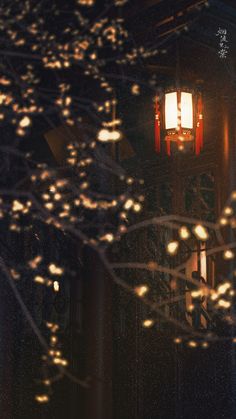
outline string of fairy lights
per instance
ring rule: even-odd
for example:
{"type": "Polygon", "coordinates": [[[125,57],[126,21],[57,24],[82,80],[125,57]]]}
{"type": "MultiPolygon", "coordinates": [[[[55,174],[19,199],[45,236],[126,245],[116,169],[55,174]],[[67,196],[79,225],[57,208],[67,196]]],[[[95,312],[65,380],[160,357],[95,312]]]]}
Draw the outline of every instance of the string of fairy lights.
{"type": "MultiPolygon", "coordinates": [[[[127,56],[127,62],[122,62],[122,65],[130,62],[135,63],[137,59],[145,55],[145,47],[138,49],[134,48],[130,51],[129,35],[124,25],[124,19],[120,17],[109,18],[101,13],[101,18],[90,19],[83,16],[84,9],[92,9],[96,2],[92,1],[74,1],[68,2],[68,7],[60,10],[56,2],[45,1],[38,3],[29,0],[19,1],[7,5],[4,1],[0,9],[0,16],[5,16],[1,20],[0,33],[4,43],[1,49],[2,60],[1,64],[0,93],[0,101],[1,107],[0,122],[14,125],[17,136],[21,137],[27,134],[32,124],[32,119],[41,115],[57,115],[66,125],[73,126],[81,122],[81,108],[83,108],[83,98],[76,96],[78,78],[93,81],[105,96],[104,106],[96,103],[93,97],[89,106],[95,111],[102,112],[113,99],[114,88],[104,74],[107,62],[119,65],[119,57],[127,56]],[[77,77],[71,75],[77,71],[77,77]],[[63,78],[60,74],[63,69],[63,78]]],[[[114,125],[106,128],[106,131],[102,130],[98,138],[102,141],[116,140],[120,139],[120,133],[115,132],[114,125]],[[107,137],[108,128],[112,128],[111,138],[107,137]]],[[[115,8],[120,9],[127,1],[112,1],[108,9],[115,8]]],[[[155,50],[149,55],[155,55],[155,50]]]]}
{"type": "Polygon", "coordinates": [[[220,340],[231,340],[234,344],[236,340],[232,335],[223,337],[216,334],[218,332],[195,329],[191,321],[187,325],[166,313],[165,308],[179,302],[186,301],[186,295],[178,294],[178,287],[175,282],[182,281],[186,284],[194,285],[190,289],[191,300],[186,307],[186,312],[190,314],[199,308],[199,299],[211,308],[211,315],[218,314],[225,324],[233,326],[235,321],[232,309],[235,297],[234,281],[236,273],[235,268],[227,267],[227,278],[222,281],[223,272],[216,272],[215,284],[209,284],[186,274],[189,257],[183,262],[179,263],[178,258],[181,248],[194,239],[195,247],[204,245],[205,257],[220,255],[221,260],[227,262],[234,262],[236,242],[225,243],[225,228],[235,229],[235,220],[236,210],[235,206],[236,194],[233,190],[227,205],[223,210],[221,215],[216,223],[212,223],[200,221],[186,217],[170,216],[155,217],[150,220],[145,220],[128,228],[126,233],[138,232],[151,226],[161,226],[170,231],[175,238],[174,240],[166,240],[165,246],[166,258],[171,257],[172,262],[169,266],[163,266],[155,261],[143,262],[119,261],[110,263],[107,255],[103,255],[103,261],[114,281],[125,289],[139,298],[150,310],[153,316],[143,319],[142,324],[143,328],[151,328],[157,325],[160,317],[171,323],[183,332],[183,336],[178,336],[173,339],[175,344],[185,344],[191,348],[201,347],[208,348],[210,344],[220,340]],[[174,281],[174,291],[177,287],[177,293],[169,297],[168,291],[157,303],[153,297],[153,283],[150,287],[150,281],[140,283],[141,273],[137,275],[137,271],[164,273],[169,275],[167,280],[170,284],[170,276],[174,281]],[[131,270],[138,285],[132,286],[123,279],[123,271],[127,277],[127,270],[131,270]],[[215,236],[212,242],[211,236],[215,236]],[[176,239],[176,232],[179,237],[176,239]],[[217,277],[222,279],[217,281],[217,277]],[[207,247],[210,242],[209,250],[207,247]]]}
{"type": "MultiPolygon", "coordinates": [[[[12,155],[17,154],[22,165],[26,166],[28,177],[31,183],[27,190],[1,190],[1,221],[8,226],[11,234],[19,234],[34,231],[34,222],[37,218],[46,225],[75,234],[77,238],[94,247],[105,246],[126,232],[127,219],[129,211],[140,212],[143,198],[138,196],[135,199],[132,190],[136,180],[123,174],[123,169],[117,174],[110,163],[95,160],[96,141],[101,142],[117,141],[121,139],[121,131],[117,129],[122,122],[116,115],[117,102],[114,98],[114,89],[103,74],[103,69],[106,65],[106,56],[118,63],[116,55],[120,57],[125,53],[128,59],[128,36],[122,17],[110,18],[102,14],[100,18],[95,15],[91,19],[84,16],[83,11],[95,5],[95,1],[72,1],[67,10],[64,3],[62,11],[58,6],[58,2],[45,1],[38,3],[27,0],[9,4],[2,2],[0,9],[0,34],[5,43],[1,46],[0,113],[0,122],[2,126],[12,125],[19,140],[31,132],[34,120],[38,117],[57,117],[58,121],[70,127],[82,122],[81,110],[84,110],[84,98],[76,95],[78,77],[94,81],[97,91],[101,90],[103,99],[96,103],[93,96],[88,102],[86,110],[98,115],[97,133],[92,140],[75,143],[69,141],[67,148],[68,155],[65,167],[56,171],[43,164],[34,164],[30,155],[25,157],[14,151],[12,155]],[[96,165],[118,177],[119,183],[124,185],[122,192],[118,196],[90,190],[89,172],[96,165]],[[90,227],[86,221],[89,217],[94,225],[101,217],[101,213],[105,213],[94,235],[89,234],[90,227]],[[107,228],[103,227],[106,212],[111,212],[111,222],[107,223],[107,228]],[[93,213],[100,212],[94,223],[93,213]]],[[[57,335],[59,325],[48,321],[47,325],[50,335],[48,344],[43,338],[30,313],[24,305],[17,290],[17,283],[27,273],[37,286],[45,286],[51,289],[54,294],[59,292],[65,269],[54,262],[47,264],[41,249],[36,255],[27,262],[26,266],[7,261],[4,265],[11,279],[14,291],[27,318],[40,340],[42,347],[43,378],[40,383],[41,391],[34,397],[38,403],[43,404],[49,402],[52,392],[52,383],[66,375],[83,385],[87,385],[64,370],[69,362],[63,357],[57,335]],[[60,370],[55,375],[55,369],[60,370]]],[[[122,7],[127,1],[117,0],[108,7],[122,7]]],[[[141,55],[145,52],[140,50],[136,54],[134,49],[131,54],[141,55]]]]}
{"type": "MultiPolygon", "coordinates": [[[[121,229],[119,227],[117,236],[109,232],[102,236],[94,238],[86,236],[76,223],[77,217],[72,214],[73,209],[67,195],[66,208],[64,206],[62,211],[66,211],[66,216],[60,216],[63,204],[56,208],[59,216],[55,215],[54,205],[46,206],[48,216],[46,222],[58,229],[81,238],[86,243],[96,248],[105,265],[115,281],[149,306],[152,312],[166,317],[163,307],[173,303],[173,298],[165,298],[157,304],[151,297],[151,290],[149,285],[144,283],[133,287],[118,277],[114,271],[127,268],[136,269],[145,269],[152,272],[166,272],[174,277],[195,284],[195,289],[191,292],[192,302],[186,309],[190,312],[195,310],[195,299],[204,298],[210,302],[213,310],[223,312],[227,322],[233,322],[230,311],[235,294],[231,277],[213,288],[206,284],[201,284],[197,281],[180,272],[178,265],[173,268],[163,267],[153,260],[146,263],[113,263],[109,262],[106,253],[110,244],[120,240],[121,229]]],[[[220,253],[223,259],[231,261],[234,257],[234,250],[236,243],[225,243],[221,230],[227,226],[234,227],[235,219],[235,211],[234,207],[236,194],[233,192],[230,199],[230,203],[224,209],[222,215],[216,224],[203,222],[188,218],[174,216],[158,217],[149,221],[144,221],[139,224],[128,226],[121,232],[127,235],[131,231],[138,230],[152,224],[160,225],[176,231],[178,235],[178,239],[167,241],[166,246],[166,253],[173,258],[177,256],[182,244],[194,237],[196,241],[207,244],[213,230],[218,239],[217,244],[206,251],[206,255],[220,253]]],[[[32,195],[31,200],[13,199],[11,209],[4,207],[4,199],[2,203],[2,216],[5,221],[7,216],[14,227],[10,224],[10,229],[18,232],[23,228],[30,227],[22,218],[29,217],[29,212],[34,211],[34,216],[41,217],[44,207],[49,201],[44,197],[45,193],[52,197],[52,202],[63,202],[62,190],[68,183],[63,179],[55,180],[55,172],[53,173],[54,183],[52,184],[51,172],[44,168],[37,172],[41,183],[39,189],[46,188],[46,192],[42,191],[42,201],[32,195]],[[34,210],[34,202],[40,203],[40,207],[34,210]]],[[[64,268],[52,262],[45,268],[43,259],[41,255],[37,255],[36,257],[28,261],[28,267],[32,272],[32,280],[37,284],[51,287],[54,292],[59,292],[60,284],[58,278],[63,277],[64,268]]],[[[206,348],[213,342],[220,338],[215,334],[207,334],[194,330],[191,326],[187,326],[168,316],[167,320],[174,323],[185,332],[184,336],[174,338],[175,344],[185,343],[191,348],[199,347],[206,348]]],[[[68,362],[56,347],[57,339],[55,335],[58,325],[49,323],[52,334],[47,355],[43,355],[43,360],[46,364],[66,367],[68,362]]],[[[83,197],[77,198],[71,194],[70,199],[81,201],[76,205],[93,211],[108,210],[112,209],[119,210],[113,201],[98,201],[92,203],[83,197]]],[[[120,208],[119,217],[127,219],[129,211],[141,211],[142,206],[130,197],[121,200],[122,204],[120,208]]],[[[143,319],[142,324],[144,328],[154,327],[156,322],[154,317],[143,319]]],[[[36,394],[36,400],[40,403],[46,403],[50,397],[46,390],[44,394],[36,394]]],[[[21,273],[15,267],[10,270],[13,279],[19,281],[21,273]]],[[[44,378],[45,389],[51,392],[51,380],[44,378]]],[[[32,182],[34,186],[37,179],[34,173],[32,182]]],[[[181,263],[181,270],[185,267],[181,263]]],[[[70,144],[69,151],[73,149],[70,144]]],[[[235,342],[234,336],[231,341],[235,342]]]]}
{"type": "MultiPolygon", "coordinates": [[[[207,243],[212,229],[217,238],[217,246],[213,246],[209,252],[221,253],[223,258],[229,261],[234,258],[235,243],[224,243],[221,228],[231,227],[235,229],[236,221],[235,212],[236,192],[233,193],[217,225],[181,217],[157,218],[137,224],[129,225],[142,210],[145,200],[142,190],[143,181],[130,176],[109,158],[103,159],[103,154],[96,155],[100,144],[109,143],[113,144],[122,139],[122,122],[117,113],[118,100],[115,94],[115,87],[106,75],[107,63],[117,66],[135,65],[139,60],[153,57],[163,51],[155,47],[134,46],[129,37],[124,20],[118,12],[128,1],[124,0],[111,1],[106,13],[91,12],[96,6],[96,0],[74,0],[60,8],[57,1],[14,0],[14,2],[2,1],[0,7],[0,39],[5,41],[0,46],[1,61],[0,90],[0,127],[12,126],[18,141],[33,131],[34,119],[49,117],[57,124],[62,123],[66,126],[67,157],[63,167],[52,168],[44,163],[35,163],[31,155],[22,155],[17,149],[7,150],[8,156],[16,154],[27,169],[27,188],[0,189],[0,222],[7,226],[11,235],[32,232],[38,242],[33,225],[37,219],[45,226],[70,235],[95,249],[114,281],[150,308],[153,313],[165,317],[164,308],[174,301],[164,297],[157,303],[152,297],[152,290],[148,283],[131,285],[116,273],[125,268],[155,272],[165,272],[174,277],[195,284],[195,290],[191,292],[192,300],[190,311],[195,309],[194,300],[202,297],[211,302],[213,309],[223,311],[229,322],[233,320],[230,314],[234,293],[231,277],[215,288],[204,285],[180,272],[180,266],[164,267],[153,261],[146,263],[115,263],[109,261],[108,253],[111,245],[119,242],[132,231],[155,224],[176,232],[175,237],[166,243],[166,254],[174,260],[180,252],[182,244],[194,239],[201,243],[207,243]],[[96,121],[93,135],[88,139],[72,140],[70,129],[83,123],[84,108],[96,121]],[[117,186],[116,194],[95,182],[97,171],[105,176],[112,176],[117,186]],[[96,95],[86,101],[79,90],[80,82],[94,83],[96,95]],[[111,18],[108,12],[114,8],[111,18]]],[[[41,391],[35,395],[35,400],[41,404],[49,403],[51,397],[53,383],[65,375],[86,387],[87,382],[82,382],[68,371],[69,362],[63,354],[58,336],[59,324],[48,319],[46,326],[50,338],[44,339],[33,318],[25,306],[17,289],[17,284],[27,272],[35,285],[48,287],[55,294],[60,292],[60,286],[66,273],[65,267],[55,260],[48,261],[41,249],[24,264],[1,260],[1,268],[11,282],[12,288],[33,330],[39,339],[42,349],[43,378],[40,382],[41,391]]],[[[206,335],[168,316],[167,320],[177,325],[185,334],[173,338],[176,345],[185,342],[191,349],[200,346],[204,348],[217,339],[217,335],[206,335]]],[[[141,92],[141,84],[132,80],[129,87],[131,95],[138,96],[141,92]]],[[[142,320],[143,328],[155,327],[157,319],[153,316],[142,320]]],[[[182,296],[175,295],[176,302],[182,296]]]]}

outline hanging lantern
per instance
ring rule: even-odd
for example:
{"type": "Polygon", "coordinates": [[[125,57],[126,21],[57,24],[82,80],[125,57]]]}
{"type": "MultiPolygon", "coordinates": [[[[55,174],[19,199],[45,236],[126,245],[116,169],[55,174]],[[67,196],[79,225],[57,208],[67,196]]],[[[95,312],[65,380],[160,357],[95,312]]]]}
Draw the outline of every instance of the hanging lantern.
{"type": "Polygon", "coordinates": [[[193,145],[196,155],[199,155],[203,146],[203,107],[201,94],[195,95],[191,92],[180,89],[176,89],[165,93],[164,100],[161,104],[157,96],[155,103],[155,146],[156,152],[160,153],[161,149],[161,142],[162,138],[161,133],[165,131],[163,136],[166,143],[166,151],[169,156],[171,153],[171,146],[175,143],[179,151],[183,151],[189,143],[193,145]]]}

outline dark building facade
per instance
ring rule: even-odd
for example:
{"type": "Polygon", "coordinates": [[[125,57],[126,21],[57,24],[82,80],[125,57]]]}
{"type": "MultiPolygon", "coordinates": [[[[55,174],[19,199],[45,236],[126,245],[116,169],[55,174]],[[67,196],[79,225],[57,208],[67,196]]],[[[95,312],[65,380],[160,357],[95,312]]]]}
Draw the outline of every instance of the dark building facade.
{"type": "MultiPolygon", "coordinates": [[[[159,316],[156,329],[143,329],[142,320],[149,311],[136,298],[114,283],[95,252],[70,238],[58,237],[52,232],[50,238],[58,247],[73,267],[76,275],[68,280],[57,299],[52,301],[48,295],[37,295],[22,283],[22,291],[39,324],[54,311],[61,321],[62,339],[73,373],[83,379],[89,377],[87,389],[65,378],[55,386],[51,405],[42,408],[34,405],[34,379],[37,374],[33,355],[39,356],[37,343],[18,308],[10,289],[1,284],[0,303],[1,318],[5,319],[0,329],[2,382],[1,419],[23,419],[29,418],[60,419],[152,419],[188,419],[217,418],[233,419],[236,414],[236,388],[235,349],[230,341],[217,342],[209,349],[193,349],[174,345],[173,338],[178,332],[172,324],[159,316]]],[[[126,136],[124,140],[128,147],[119,146],[119,164],[123,165],[131,175],[145,180],[144,192],[146,198],[141,220],[167,214],[176,214],[214,222],[220,214],[230,193],[236,188],[235,160],[236,156],[235,66],[236,62],[235,37],[236,8],[234,2],[218,1],[209,2],[211,6],[198,13],[197,7],[206,2],[192,1],[168,2],[164,5],[162,1],[139,2],[131,13],[133,25],[138,24],[137,38],[156,36],[159,43],[164,39],[167,52],[160,58],[158,67],[155,62],[144,68],[149,75],[156,74],[158,88],[175,84],[176,62],[176,40],[178,44],[181,80],[192,87],[200,82],[204,104],[204,148],[199,156],[189,153],[178,153],[168,158],[164,153],[157,155],[154,150],[154,120],[153,101],[154,89],[148,90],[136,100],[124,97],[121,88],[120,109],[124,122],[126,136]],[[222,26],[227,28],[229,35],[229,57],[226,61],[219,58],[216,32],[222,26]],[[157,29],[145,32],[147,22],[157,29]],[[190,22],[188,30],[178,33],[190,22]]],[[[164,232],[149,228],[128,237],[112,250],[110,258],[125,258],[129,256],[136,260],[161,260],[163,245],[167,237],[164,232]]],[[[52,164],[61,164],[64,144],[56,145],[58,135],[47,136],[43,129],[36,143],[42,154],[40,158],[49,160],[52,164]]],[[[215,286],[222,275],[227,275],[227,267],[219,257],[205,257],[201,273],[210,286],[215,286]]],[[[175,318],[190,325],[192,321],[186,310],[189,295],[184,287],[182,303],[166,308],[175,318]]],[[[172,297],[171,278],[164,276],[156,283],[155,295],[156,301],[164,294],[172,297]]],[[[30,237],[25,237],[23,250],[20,244],[13,245],[21,250],[19,257],[28,258],[32,251],[30,237]]],[[[196,264],[196,252],[192,253],[188,268],[190,273],[199,268],[196,264]]],[[[211,325],[201,318],[202,326],[207,332],[211,325]]],[[[143,276],[141,280],[150,281],[151,286],[157,279],[143,276]]],[[[126,272],[127,278],[132,283],[132,273],[126,272]]]]}

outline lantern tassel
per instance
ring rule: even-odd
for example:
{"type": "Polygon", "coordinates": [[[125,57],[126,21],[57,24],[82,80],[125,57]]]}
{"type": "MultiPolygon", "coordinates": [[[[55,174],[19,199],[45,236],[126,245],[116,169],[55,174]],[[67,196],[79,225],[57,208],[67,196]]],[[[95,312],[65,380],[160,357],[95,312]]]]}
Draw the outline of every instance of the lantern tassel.
{"type": "Polygon", "coordinates": [[[171,143],[169,139],[167,139],[166,142],[166,151],[168,156],[172,155],[171,154],[171,143]]]}
{"type": "Polygon", "coordinates": [[[158,98],[156,98],[155,107],[155,149],[157,153],[160,153],[161,149],[161,140],[160,123],[160,110],[159,105],[158,98]]]}
{"type": "Polygon", "coordinates": [[[203,147],[203,108],[202,95],[200,94],[198,99],[197,108],[197,118],[196,137],[196,155],[199,155],[203,147]]]}

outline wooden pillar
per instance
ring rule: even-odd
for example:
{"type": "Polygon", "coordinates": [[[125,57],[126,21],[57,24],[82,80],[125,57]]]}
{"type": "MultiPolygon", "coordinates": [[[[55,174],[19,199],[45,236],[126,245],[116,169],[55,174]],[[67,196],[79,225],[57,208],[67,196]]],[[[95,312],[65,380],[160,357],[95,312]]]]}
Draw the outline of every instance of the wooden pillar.
{"type": "Polygon", "coordinates": [[[220,203],[220,210],[224,206],[232,191],[236,189],[236,127],[235,118],[236,116],[234,98],[231,92],[221,98],[221,102],[219,122],[220,126],[219,127],[218,148],[219,150],[218,156],[219,176],[218,182],[220,203]]]}
{"type": "Polygon", "coordinates": [[[85,312],[84,323],[86,330],[86,344],[85,346],[87,363],[87,374],[91,377],[90,388],[85,391],[86,404],[85,407],[85,419],[112,419],[112,282],[105,271],[96,253],[90,249],[86,249],[84,256],[84,298],[85,312]]]}
{"type": "Polygon", "coordinates": [[[8,289],[7,282],[3,276],[1,276],[0,285],[0,415],[1,419],[13,419],[13,346],[13,331],[14,313],[13,309],[15,305],[14,297],[10,294],[11,290],[8,289]]]}

